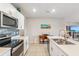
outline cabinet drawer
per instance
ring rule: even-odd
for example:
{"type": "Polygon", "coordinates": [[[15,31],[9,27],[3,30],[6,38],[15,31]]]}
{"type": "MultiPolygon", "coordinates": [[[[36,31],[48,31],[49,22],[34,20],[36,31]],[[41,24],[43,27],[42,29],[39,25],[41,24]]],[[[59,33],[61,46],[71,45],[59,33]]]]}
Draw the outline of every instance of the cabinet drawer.
{"type": "Polygon", "coordinates": [[[1,55],[2,56],[10,56],[10,50],[1,55]]]}

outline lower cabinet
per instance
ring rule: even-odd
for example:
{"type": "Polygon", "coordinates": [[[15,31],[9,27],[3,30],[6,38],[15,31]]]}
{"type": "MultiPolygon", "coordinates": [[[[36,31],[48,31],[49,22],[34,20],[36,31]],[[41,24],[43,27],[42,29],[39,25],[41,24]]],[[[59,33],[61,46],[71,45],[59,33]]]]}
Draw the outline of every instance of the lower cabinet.
{"type": "Polygon", "coordinates": [[[11,56],[10,51],[9,49],[8,51],[7,51],[4,53],[0,55],[1,56],[11,56]]]}
{"type": "Polygon", "coordinates": [[[50,42],[50,46],[49,50],[50,48],[49,54],[50,52],[50,56],[66,56],[66,55],[57,45],[56,47],[56,43],[55,45],[51,40],[50,42]]]}

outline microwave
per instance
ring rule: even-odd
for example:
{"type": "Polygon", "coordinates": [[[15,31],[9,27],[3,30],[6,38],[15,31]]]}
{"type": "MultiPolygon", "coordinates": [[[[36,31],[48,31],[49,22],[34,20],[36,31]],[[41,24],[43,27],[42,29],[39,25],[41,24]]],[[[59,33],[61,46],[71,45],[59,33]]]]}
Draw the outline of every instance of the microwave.
{"type": "Polygon", "coordinates": [[[11,27],[18,28],[18,19],[17,19],[14,17],[10,16],[3,12],[0,12],[0,27],[11,27]]]}

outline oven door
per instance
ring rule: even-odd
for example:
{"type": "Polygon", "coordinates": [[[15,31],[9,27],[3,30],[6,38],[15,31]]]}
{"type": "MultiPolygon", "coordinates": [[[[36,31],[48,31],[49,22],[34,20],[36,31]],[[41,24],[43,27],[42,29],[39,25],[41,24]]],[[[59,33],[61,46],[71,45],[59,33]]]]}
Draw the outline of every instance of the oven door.
{"type": "Polygon", "coordinates": [[[22,41],[20,44],[12,49],[12,56],[18,56],[23,55],[24,45],[22,41]]]}

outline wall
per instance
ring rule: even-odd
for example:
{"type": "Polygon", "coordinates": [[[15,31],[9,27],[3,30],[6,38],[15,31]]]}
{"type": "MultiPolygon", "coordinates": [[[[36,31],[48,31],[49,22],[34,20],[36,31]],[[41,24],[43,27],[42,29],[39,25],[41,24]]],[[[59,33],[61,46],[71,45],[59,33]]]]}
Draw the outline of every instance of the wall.
{"type": "Polygon", "coordinates": [[[37,18],[35,19],[29,19],[27,20],[28,24],[27,22],[28,25],[27,30],[28,34],[30,37],[30,41],[32,41],[31,44],[34,40],[35,43],[38,43],[38,36],[41,34],[46,34],[55,35],[59,35],[59,31],[62,30],[63,30],[63,20],[61,19],[57,19],[43,18],[37,18]],[[50,24],[51,28],[52,29],[41,29],[40,26],[42,24],[50,24]]]}
{"type": "Polygon", "coordinates": [[[75,19],[71,18],[73,19],[63,19],[64,26],[63,24],[64,28],[65,30],[66,28],[66,26],[75,25],[79,25],[79,19],[75,19]]]}

